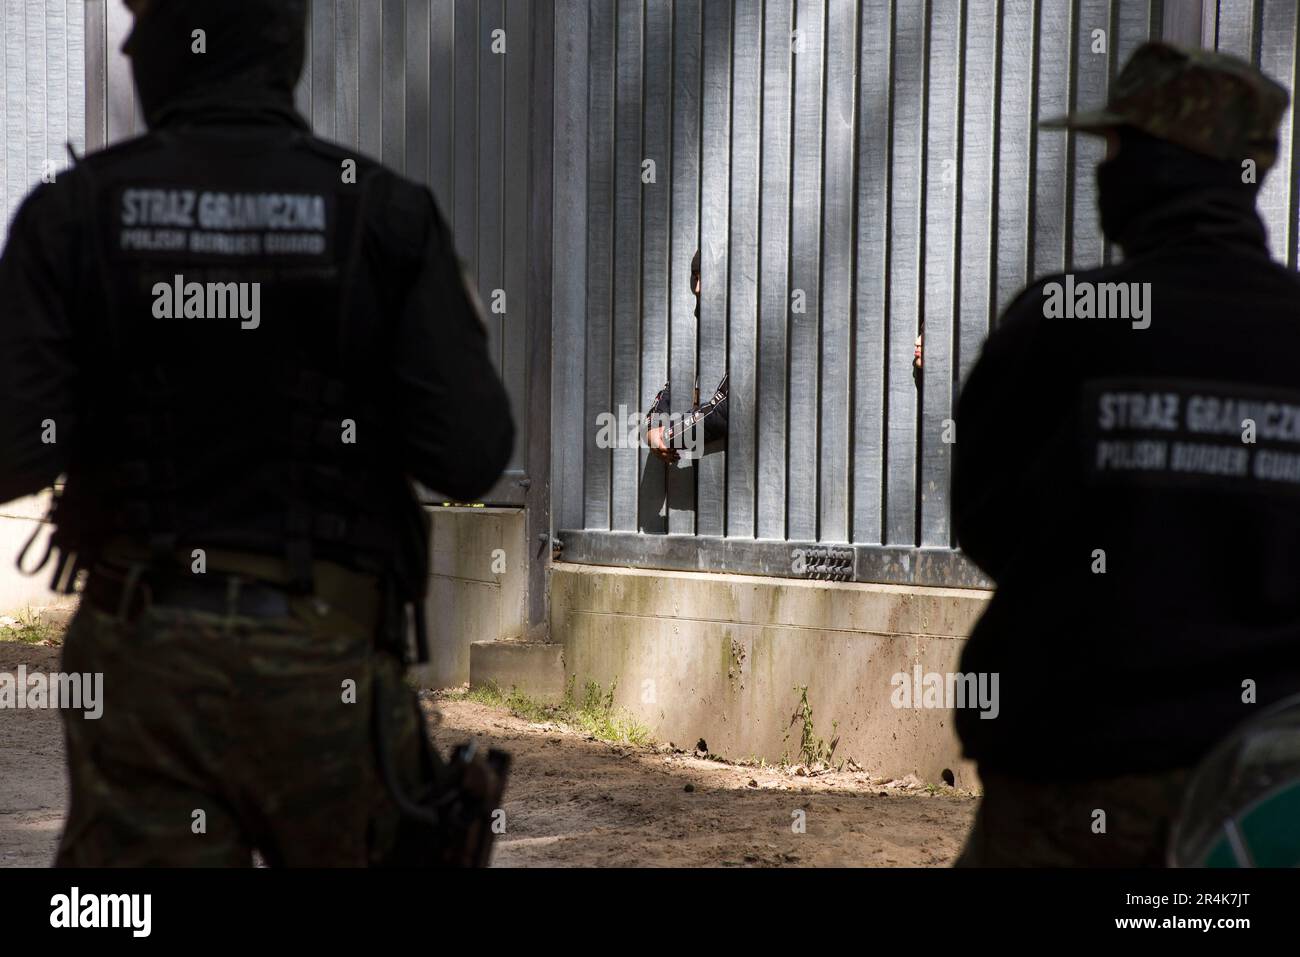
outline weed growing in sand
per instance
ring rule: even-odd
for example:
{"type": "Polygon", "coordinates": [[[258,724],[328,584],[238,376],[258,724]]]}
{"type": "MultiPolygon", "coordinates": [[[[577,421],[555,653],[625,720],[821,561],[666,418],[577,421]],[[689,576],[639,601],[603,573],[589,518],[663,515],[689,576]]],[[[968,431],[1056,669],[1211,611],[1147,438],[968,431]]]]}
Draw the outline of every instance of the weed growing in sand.
{"type": "MultiPolygon", "coordinates": [[[[839,738],[837,734],[838,722],[832,721],[832,739],[829,745],[816,734],[812,710],[808,698],[808,686],[799,686],[792,689],[801,695],[800,703],[790,721],[790,728],[797,724],[801,724],[801,733],[798,757],[801,763],[811,770],[833,767],[841,771],[845,763],[842,759],[838,766],[833,765],[834,753],[839,742],[839,738]]],[[[789,741],[789,730],[787,729],[785,740],[789,741]]]]}
{"type": "Polygon", "coordinates": [[[42,619],[41,614],[29,608],[19,616],[0,618],[0,641],[12,641],[35,645],[61,645],[61,631],[47,621],[42,619]]]}

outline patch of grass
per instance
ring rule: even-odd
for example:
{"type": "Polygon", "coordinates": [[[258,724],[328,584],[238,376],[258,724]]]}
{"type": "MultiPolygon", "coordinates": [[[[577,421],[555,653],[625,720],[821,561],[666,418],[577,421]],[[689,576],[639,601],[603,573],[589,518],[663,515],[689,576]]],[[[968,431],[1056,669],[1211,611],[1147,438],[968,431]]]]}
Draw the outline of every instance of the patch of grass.
{"type": "Polygon", "coordinates": [[[62,629],[42,619],[41,614],[28,609],[19,615],[0,618],[0,641],[9,641],[41,646],[56,646],[62,644],[62,629]]]}
{"type": "Polygon", "coordinates": [[[608,742],[641,745],[651,742],[649,730],[624,711],[615,707],[614,702],[617,680],[606,693],[597,682],[588,681],[580,698],[576,692],[576,676],[570,676],[563,700],[557,705],[542,703],[514,689],[506,692],[494,685],[487,685],[466,691],[450,693],[446,700],[468,700],[491,707],[504,708],[516,716],[534,723],[551,722],[608,742]]]}

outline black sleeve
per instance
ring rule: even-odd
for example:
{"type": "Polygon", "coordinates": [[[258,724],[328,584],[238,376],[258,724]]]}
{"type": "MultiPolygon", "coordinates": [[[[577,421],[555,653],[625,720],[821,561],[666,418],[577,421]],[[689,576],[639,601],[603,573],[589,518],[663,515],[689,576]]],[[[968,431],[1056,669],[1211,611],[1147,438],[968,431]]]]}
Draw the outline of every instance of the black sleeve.
{"type": "Polygon", "coordinates": [[[654,401],[647,413],[649,415],[667,415],[671,410],[671,392],[669,384],[665,384],[662,390],[658,395],[656,401],[654,401]]]}
{"type": "Polygon", "coordinates": [[[66,468],[78,425],[76,396],[77,362],[66,292],[74,285],[68,273],[74,260],[73,219],[65,207],[66,184],[61,182],[57,193],[53,185],[40,186],[23,203],[13,221],[7,246],[0,261],[0,503],[38,492],[51,485],[66,468]]]}
{"type": "Polygon", "coordinates": [[[1049,413],[1042,398],[1048,391],[1041,383],[1044,378],[1064,374],[1047,353],[1042,324],[1041,295],[1036,285],[1013,302],[988,340],[961,393],[957,404],[952,487],[954,525],[959,545],[966,555],[996,582],[1018,545],[1029,519],[1029,464],[1036,456],[1036,444],[1044,440],[1046,430],[1041,418],[1049,413]]]}
{"type": "Polygon", "coordinates": [[[441,492],[467,502],[489,490],[505,469],[513,447],[515,431],[507,393],[491,361],[481,307],[465,282],[447,229],[427,188],[420,195],[429,224],[418,274],[399,315],[393,359],[398,430],[404,444],[404,464],[412,476],[429,488],[441,492]]]}
{"type": "Polygon", "coordinates": [[[726,438],[728,431],[729,395],[703,420],[704,438],[707,443],[726,438]]]}

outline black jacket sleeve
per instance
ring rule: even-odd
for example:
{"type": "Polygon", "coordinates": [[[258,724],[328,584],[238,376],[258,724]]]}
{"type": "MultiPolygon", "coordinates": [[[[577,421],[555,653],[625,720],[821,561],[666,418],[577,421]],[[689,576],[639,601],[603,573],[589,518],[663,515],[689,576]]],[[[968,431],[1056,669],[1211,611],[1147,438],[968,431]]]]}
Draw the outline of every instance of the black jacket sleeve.
{"type": "Polygon", "coordinates": [[[649,415],[668,415],[671,410],[671,391],[670,384],[666,384],[657,395],[647,413],[649,415]]]}
{"type": "Polygon", "coordinates": [[[706,442],[711,442],[727,438],[728,433],[729,393],[703,421],[704,437],[706,442]]]}
{"type": "Polygon", "coordinates": [[[1048,380],[1066,373],[1053,358],[1043,323],[1041,285],[1034,285],[1013,302],[988,340],[960,395],[957,405],[952,487],[954,524],[959,547],[978,566],[996,582],[1025,535],[1033,480],[1032,464],[1051,431],[1048,423],[1057,410],[1047,406],[1048,380]]]}
{"type": "Polygon", "coordinates": [[[67,466],[69,450],[77,432],[77,361],[68,296],[73,284],[69,276],[75,256],[74,220],[65,208],[66,184],[40,186],[24,201],[14,219],[0,266],[0,503],[35,493],[51,485],[67,466]]]}
{"type": "Polygon", "coordinates": [[[507,394],[488,353],[485,320],[461,270],[448,231],[427,188],[420,191],[424,215],[429,223],[416,278],[398,315],[393,358],[395,400],[399,434],[404,445],[403,465],[424,486],[468,502],[490,489],[504,471],[512,451],[515,432],[507,394]]]}

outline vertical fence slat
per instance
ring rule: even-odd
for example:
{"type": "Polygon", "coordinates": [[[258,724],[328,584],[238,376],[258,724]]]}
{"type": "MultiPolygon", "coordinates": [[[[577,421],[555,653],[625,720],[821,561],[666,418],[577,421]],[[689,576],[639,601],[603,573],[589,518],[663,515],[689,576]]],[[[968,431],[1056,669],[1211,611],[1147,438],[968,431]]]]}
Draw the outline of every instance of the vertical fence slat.
{"type": "MultiPolygon", "coordinates": [[[[642,184],[643,241],[642,246],[641,332],[642,336],[640,383],[635,410],[642,411],[655,391],[668,379],[670,304],[670,279],[675,266],[670,254],[670,219],[672,192],[671,115],[672,0],[647,0],[645,17],[644,112],[644,159],[654,164],[654,182],[642,184]]],[[[666,497],[667,467],[643,448],[638,455],[639,492],[638,528],[647,532],[667,532],[666,497]]]]}
{"type": "Polygon", "coordinates": [[[454,93],[454,197],[448,197],[456,247],[472,277],[479,276],[478,251],[478,215],[479,135],[478,120],[480,41],[478,0],[454,0],[454,28],[455,62],[453,79],[454,93]]]}
{"type": "MultiPolygon", "coordinates": [[[[17,76],[16,48],[21,46],[13,41],[9,11],[10,5],[7,1],[0,6],[0,89],[4,97],[0,104],[0,110],[6,130],[15,128],[13,112],[20,104],[20,80],[17,76]]],[[[17,155],[18,145],[12,137],[6,137],[4,143],[0,145],[0,198],[4,205],[4,220],[6,243],[11,218],[16,210],[13,185],[10,178],[14,170],[14,162],[22,159],[17,155]]],[[[94,8],[95,0],[91,0],[91,8],[94,8]]]]}
{"type": "Polygon", "coordinates": [[[585,333],[588,325],[587,256],[588,65],[587,0],[556,0],[554,29],[556,58],[555,79],[554,215],[553,326],[553,460],[552,509],[557,529],[584,528],[584,453],[595,432],[594,421],[583,413],[589,411],[584,386],[585,333]]]}
{"type": "Polygon", "coordinates": [[[503,183],[503,226],[499,241],[502,252],[503,287],[507,294],[507,312],[502,318],[502,375],[510,398],[518,435],[510,463],[510,468],[523,469],[531,424],[525,397],[527,374],[527,330],[531,317],[527,305],[531,299],[527,276],[528,250],[522,240],[528,233],[531,138],[529,90],[530,86],[533,8],[531,0],[506,0],[505,25],[508,46],[505,59],[504,140],[500,159],[503,183]]]}
{"type": "Polygon", "coordinates": [[[859,68],[861,86],[858,111],[859,123],[853,386],[853,511],[852,542],[877,544],[883,541],[884,442],[887,294],[890,231],[889,162],[892,76],[891,68],[893,27],[890,4],[873,4],[862,7],[859,68]]]}
{"type": "MultiPolygon", "coordinates": [[[[1295,248],[1296,224],[1293,219],[1292,199],[1294,160],[1294,104],[1284,113],[1278,131],[1278,148],[1276,165],[1260,186],[1258,208],[1267,228],[1270,249],[1274,258],[1292,268],[1296,267],[1295,248]]],[[[1262,4],[1258,65],[1262,71],[1288,88],[1294,91],[1297,63],[1297,17],[1300,13],[1300,5],[1294,0],[1256,0],[1262,4]]]]}
{"type": "Polygon", "coordinates": [[[963,83],[961,186],[961,212],[958,351],[959,384],[963,384],[978,355],[991,323],[993,264],[997,238],[994,229],[995,164],[997,152],[995,100],[998,59],[997,38],[997,0],[968,0],[966,5],[965,56],[963,83]]]}
{"type": "MultiPolygon", "coordinates": [[[[730,4],[705,1],[703,5],[703,92],[702,112],[701,245],[702,294],[699,330],[699,385],[702,400],[712,393],[727,369],[728,251],[730,192],[729,158],[732,54],[730,4]]],[[[725,477],[727,452],[723,449],[711,451],[697,463],[697,533],[717,536],[725,533],[725,477]]],[[[675,399],[682,409],[690,407],[675,399]]]]}
{"type": "MultiPolygon", "coordinates": [[[[934,5],[929,30],[928,61],[932,64],[927,89],[924,285],[924,338],[923,389],[921,397],[920,520],[920,543],[925,546],[950,546],[949,493],[951,466],[951,445],[944,434],[953,415],[955,316],[958,190],[960,74],[962,25],[960,4],[934,5]]],[[[905,368],[900,362],[894,371],[902,377],[905,368]]]]}
{"type": "MultiPolygon", "coordinates": [[[[1066,262],[1066,230],[1068,219],[1068,135],[1063,131],[1049,130],[1038,132],[1035,156],[1033,227],[1033,262],[1031,278],[1064,271],[1066,262]]],[[[1038,70],[1036,81],[1038,112],[1035,121],[1064,114],[1070,109],[1071,22],[1072,0],[1048,0],[1041,13],[1038,41],[1038,70]]]]}
{"type": "Polygon", "coordinates": [[[1253,62],[1255,45],[1254,17],[1257,0],[1219,0],[1218,35],[1218,50],[1253,62]]]}
{"type": "MultiPolygon", "coordinates": [[[[1095,168],[1105,155],[1105,140],[1098,136],[1074,135],[1073,140],[1074,157],[1071,167],[1074,197],[1071,221],[1071,265],[1078,271],[1101,266],[1105,260],[1105,240],[1101,232],[1097,202],[1095,168]]],[[[1108,92],[1111,37],[1108,0],[1081,0],[1075,45],[1077,61],[1077,83],[1070,110],[1093,110],[1105,105],[1108,92]],[[1095,43],[1092,33],[1101,29],[1104,46],[1095,43]],[[1100,47],[1100,52],[1094,52],[1094,45],[1100,47]]]]}
{"type": "Polygon", "coordinates": [[[890,288],[887,387],[886,543],[912,546],[916,541],[917,435],[917,396],[910,363],[920,322],[920,307],[923,213],[922,172],[924,167],[925,39],[925,5],[898,4],[895,24],[893,150],[890,158],[892,191],[890,254],[890,288]]]}
{"type": "Polygon", "coordinates": [[[132,16],[124,6],[114,0],[107,4],[106,23],[106,113],[105,123],[106,137],[105,145],[112,145],[135,134],[136,128],[136,98],[134,94],[129,59],[120,52],[122,46],[132,27],[132,16]]]}
{"type": "Polygon", "coordinates": [[[849,470],[850,338],[853,268],[854,130],[857,6],[852,0],[831,0],[828,7],[826,33],[823,209],[821,271],[821,348],[819,382],[819,539],[834,542],[849,542],[849,470]]]}
{"type": "Polygon", "coordinates": [[[361,149],[361,133],[359,103],[361,76],[361,30],[357,0],[335,0],[336,58],[335,64],[336,84],[335,121],[335,138],[339,143],[361,149]]]}
{"type": "Polygon", "coordinates": [[[454,24],[454,8],[450,0],[439,0],[429,6],[429,103],[428,126],[430,185],[449,223],[454,213],[455,173],[455,80],[456,58],[454,24]]]}
{"type": "MultiPolygon", "coordinates": [[[[381,120],[381,158],[383,163],[393,169],[402,170],[405,166],[406,104],[406,50],[405,7],[402,0],[383,0],[380,10],[382,38],[382,96],[380,104],[381,120]]],[[[444,204],[448,197],[438,196],[444,204]]]]}
{"type": "Polygon", "coordinates": [[[42,41],[45,51],[47,90],[47,104],[42,126],[46,143],[46,159],[53,160],[58,170],[66,167],[68,159],[64,145],[67,141],[67,120],[69,109],[69,68],[65,38],[68,29],[67,10],[64,0],[53,0],[47,7],[42,41]]]}
{"type": "MultiPolygon", "coordinates": [[[[636,413],[642,403],[639,395],[640,335],[642,117],[644,108],[642,88],[643,3],[639,0],[617,0],[616,90],[614,192],[614,305],[612,355],[612,410],[621,424],[625,412],[636,413]]],[[[619,440],[613,454],[611,482],[611,527],[616,530],[636,529],[639,449],[619,440]]]]}
{"type": "MultiPolygon", "coordinates": [[[[731,392],[726,460],[727,510],[726,533],[729,537],[752,538],[755,534],[755,477],[756,441],[755,398],[757,382],[756,352],[758,301],[759,217],[763,25],[761,4],[736,4],[734,20],[730,176],[728,359],[731,392]]],[[[702,383],[702,392],[711,386],[702,383]]]]}
{"type": "MultiPolygon", "coordinates": [[[[503,171],[502,166],[505,55],[494,52],[495,32],[504,28],[504,0],[478,0],[479,21],[477,43],[479,61],[478,78],[477,220],[478,225],[475,273],[480,297],[487,309],[488,348],[499,373],[503,368],[503,319],[499,311],[499,291],[504,287],[502,247],[503,205],[503,171]]],[[[521,45],[521,55],[527,49],[522,38],[517,38],[521,45]]]]}
{"type": "Polygon", "coordinates": [[[3,145],[5,177],[3,187],[5,207],[5,224],[7,237],[9,224],[30,187],[26,173],[26,116],[23,97],[26,87],[26,46],[24,8],[21,0],[6,0],[3,10],[3,30],[5,68],[4,83],[5,98],[3,104],[4,121],[7,134],[3,145]]]}
{"type": "Polygon", "coordinates": [[[358,8],[358,124],[359,148],[368,157],[380,159],[382,154],[384,75],[383,22],[383,7],[372,3],[358,8]]]}
{"type": "MultiPolygon", "coordinates": [[[[613,313],[613,221],[615,88],[615,20],[613,4],[599,3],[589,6],[588,178],[586,182],[588,215],[587,266],[586,408],[585,415],[587,441],[584,476],[585,528],[609,530],[611,517],[610,482],[612,460],[611,438],[607,433],[603,442],[598,418],[612,413],[611,362],[611,336],[613,313]]],[[[612,440],[617,441],[617,429],[612,440]]]]}
{"type": "MultiPolygon", "coordinates": [[[[91,0],[85,6],[85,64],[86,118],[85,147],[88,152],[103,148],[107,141],[105,124],[107,112],[107,0],[91,0]]],[[[6,73],[8,72],[9,54],[8,32],[6,30],[6,73]]]]}
{"type": "Polygon", "coordinates": [[[1034,73],[1035,23],[1032,0],[1004,0],[1002,11],[1003,48],[1001,52],[999,81],[1001,100],[998,119],[997,260],[996,311],[1001,314],[1027,283],[1030,212],[1031,159],[1033,146],[1032,115],[1032,89],[1034,73]]]}
{"type": "MultiPolygon", "coordinates": [[[[313,95],[313,53],[312,44],[314,33],[314,17],[311,8],[317,0],[313,0],[308,8],[304,30],[304,63],[302,72],[296,85],[294,95],[295,107],[300,115],[310,122],[313,115],[312,103],[313,95]]],[[[95,0],[96,4],[103,0],[95,0]]]]}
{"type": "Polygon", "coordinates": [[[789,319],[788,276],[790,228],[790,170],[793,0],[766,0],[763,30],[763,67],[760,252],[759,285],[759,354],[755,419],[757,423],[757,538],[779,540],[785,537],[786,514],[787,438],[787,339],[789,319]]]}
{"type": "MultiPolygon", "coordinates": [[[[71,140],[79,156],[86,150],[87,117],[86,102],[88,91],[86,82],[89,64],[89,53],[86,41],[86,21],[91,5],[83,0],[66,0],[67,18],[66,46],[69,69],[69,98],[67,122],[67,138],[71,140]]],[[[0,168],[0,182],[3,182],[3,172],[0,168]]],[[[0,78],[4,68],[0,65],[0,78]]],[[[4,160],[0,154],[0,164],[4,160]]]]}
{"type": "Polygon", "coordinates": [[[32,184],[40,181],[43,163],[50,158],[45,141],[45,127],[48,105],[48,81],[45,37],[46,21],[46,4],[30,4],[26,6],[24,23],[26,70],[22,102],[25,108],[24,124],[18,129],[9,131],[11,136],[20,136],[25,142],[25,179],[32,184]]]}
{"type": "MultiPolygon", "coordinates": [[[[404,48],[405,124],[403,165],[406,176],[421,183],[429,184],[429,141],[419,133],[429,121],[432,103],[432,92],[430,84],[430,39],[429,0],[407,0],[404,19],[404,48]]],[[[463,257],[473,258],[475,250],[464,245],[457,234],[455,238],[458,253],[463,257]]],[[[471,48],[477,38],[465,41],[471,48]]]]}
{"type": "MultiPolygon", "coordinates": [[[[675,409],[684,410],[697,373],[698,324],[694,315],[695,299],[689,283],[689,265],[700,244],[701,106],[702,46],[701,42],[702,0],[675,0],[673,7],[672,193],[671,206],[672,231],[669,280],[671,321],[669,369],[675,409]]],[[[696,467],[670,469],[667,476],[667,505],[669,533],[688,534],[696,530],[696,467]]],[[[645,390],[647,400],[661,383],[647,382],[645,390]]]]}
{"type": "Polygon", "coordinates": [[[327,0],[315,0],[310,7],[312,35],[312,112],[309,118],[316,134],[328,139],[336,138],[337,115],[335,106],[337,93],[336,58],[336,29],[334,4],[327,0]]]}
{"type": "Polygon", "coordinates": [[[794,60],[793,151],[789,280],[792,301],[789,334],[788,505],[787,509],[789,537],[803,542],[817,539],[818,456],[820,279],[823,66],[825,7],[823,0],[798,0],[795,17],[794,60]]]}
{"type": "Polygon", "coordinates": [[[1115,0],[1114,15],[1116,36],[1113,38],[1116,57],[1115,66],[1119,69],[1127,61],[1135,50],[1150,38],[1154,5],[1160,0],[1115,0]]]}

